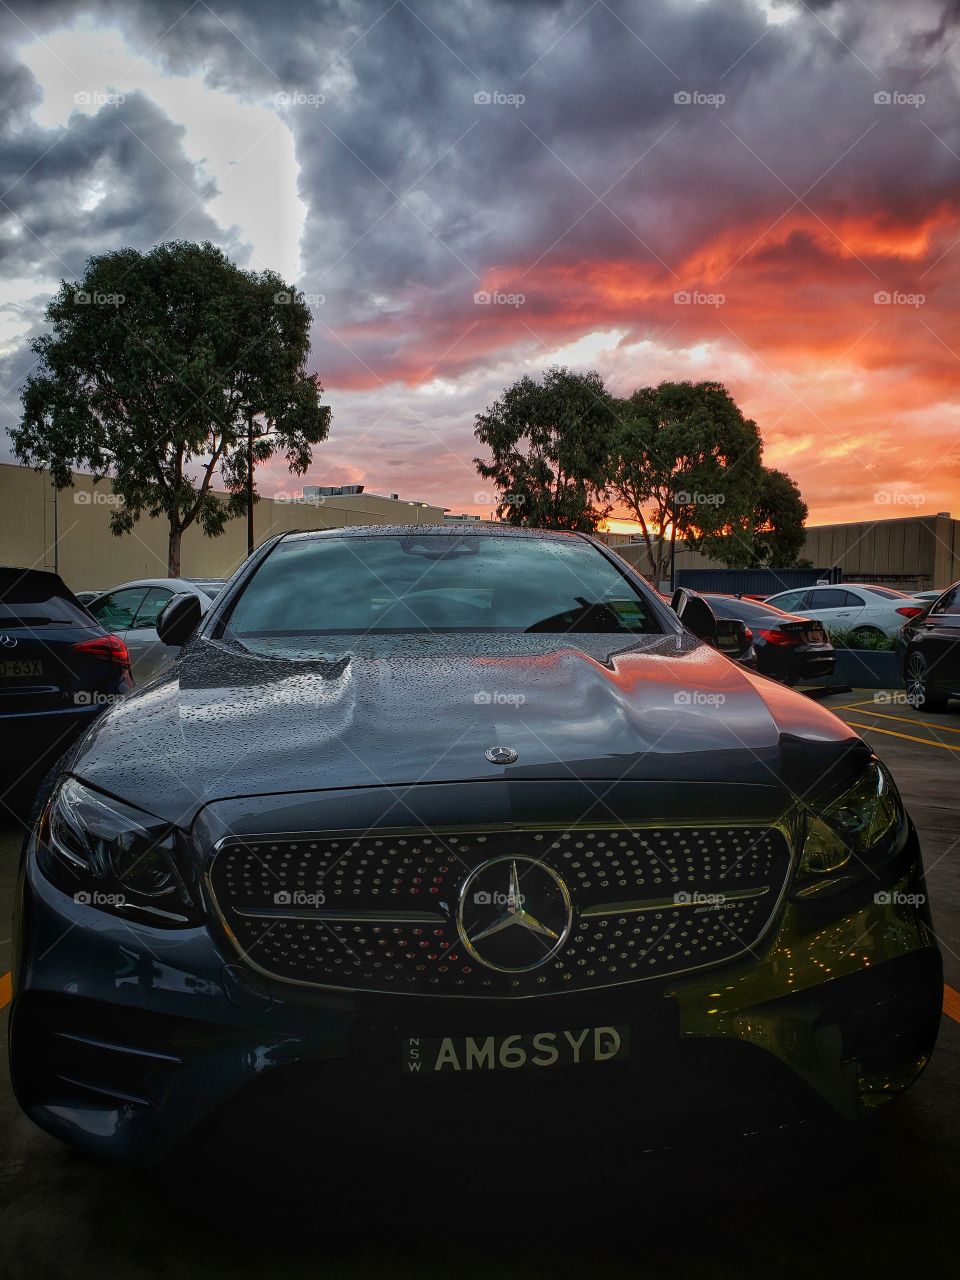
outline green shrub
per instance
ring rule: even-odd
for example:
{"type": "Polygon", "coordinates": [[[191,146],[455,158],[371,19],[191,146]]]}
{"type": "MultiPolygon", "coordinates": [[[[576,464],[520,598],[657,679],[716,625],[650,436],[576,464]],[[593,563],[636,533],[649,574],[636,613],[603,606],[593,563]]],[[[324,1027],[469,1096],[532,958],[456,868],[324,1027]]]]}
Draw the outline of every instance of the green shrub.
{"type": "Polygon", "coordinates": [[[854,630],[848,629],[831,629],[827,632],[835,649],[854,649],[868,651],[891,651],[897,648],[895,638],[883,635],[857,636],[854,630]]]}

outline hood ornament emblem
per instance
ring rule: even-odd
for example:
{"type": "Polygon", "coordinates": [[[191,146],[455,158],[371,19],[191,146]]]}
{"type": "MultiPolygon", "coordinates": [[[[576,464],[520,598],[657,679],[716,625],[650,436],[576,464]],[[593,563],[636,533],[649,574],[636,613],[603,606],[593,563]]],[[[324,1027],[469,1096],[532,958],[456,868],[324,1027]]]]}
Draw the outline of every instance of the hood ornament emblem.
{"type": "Polygon", "coordinates": [[[497,745],[486,750],[484,754],[486,759],[490,762],[495,764],[506,765],[514,763],[518,758],[518,752],[511,747],[497,745]]]}

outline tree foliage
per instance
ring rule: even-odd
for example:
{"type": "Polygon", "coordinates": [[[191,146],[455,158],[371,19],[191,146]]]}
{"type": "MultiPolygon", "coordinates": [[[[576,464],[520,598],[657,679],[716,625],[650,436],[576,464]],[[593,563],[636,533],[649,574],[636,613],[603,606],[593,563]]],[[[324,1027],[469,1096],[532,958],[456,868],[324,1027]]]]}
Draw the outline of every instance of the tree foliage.
{"type": "Polygon", "coordinates": [[[665,382],[656,387],[642,387],[617,404],[619,419],[609,463],[609,491],[616,504],[638,521],[653,581],[658,584],[666,575],[672,540],[678,540],[714,556],[724,555],[731,535],[750,522],[759,484],[762,443],[756,423],[745,418],[722,384],[713,382],[665,382]]]}
{"type": "Polygon", "coordinates": [[[501,495],[497,512],[512,524],[592,532],[609,509],[603,498],[611,437],[616,421],[614,404],[598,373],[579,374],[563,368],[551,368],[539,382],[526,375],[507,389],[496,403],[476,418],[475,437],[491,451],[491,459],[474,459],[480,475],[494,482],[501,495]]]}
{"type": "Polygon", "coordinates": [[[763,467],[753,510],[749,521],[730,538],[721,559],[730,567],[761,567],[767,565],[780,568],[796,565],[805,540],[804,526],[808,513],[808,506],[803,500],[796,482],[788,474],[776,469],[763,467]]]}
{"type": "Polygon", "coordinates": [[[306,372],[311,312],[296,292],[273,271],[244,272],[210,243],[169,242],[144,253],[128,248],[89,259],[82,281],[62,286],[45,311],[50,330],[32,341],[38,367],[23,387],[23,418],[12,434],[15,453],[22,462],[48,469],[57,488],[71,484],[74,468],[87,467],[98,480],[108,476],[122,503],[110,516],[114,534],[128,533],[143,514],[167,520],[169,531],[168,573],[179,575],[181,534],[195,522],[208,537],[221,534],[228,519],[246,510],[247,469],[281,452],[292,472],[302,474],[311,463],[313,447],[327,438],[331,416],[317,376],[306,372]],[[218,473],[229,495],[225,500],[211,490],[218,473]],[[253,424],[252,460],[248,446],[248,426],[253,424]]]}

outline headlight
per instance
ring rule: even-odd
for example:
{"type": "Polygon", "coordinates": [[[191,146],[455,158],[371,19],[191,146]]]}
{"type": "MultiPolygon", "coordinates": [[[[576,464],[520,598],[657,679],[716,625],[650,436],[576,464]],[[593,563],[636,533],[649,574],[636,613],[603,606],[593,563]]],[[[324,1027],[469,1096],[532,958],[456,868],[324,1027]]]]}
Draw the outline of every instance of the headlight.
{"type": "Polygon", "coordinates": [[[801,821],[802,851],[799,870],[801,879],[809,882],[809,892],[817,892],[824,875],[843,872],[845,881],[869,873],[902,847],[907,830],[905,813],[892,780],[882,765],[873,760],[853,787],[818,812],[808,811],[801,821]]]}
{"type": "Polygon", "coordinates": [[[191,923],[196,905],[178,865],[178,834],[176,829],[149,814],[101,794],[69,777],[59,786],[37,829],[37,860],[40,870],[56,887],[74,896],[75,900],[115,914],[133,916],[164,927],[191,923]]]}

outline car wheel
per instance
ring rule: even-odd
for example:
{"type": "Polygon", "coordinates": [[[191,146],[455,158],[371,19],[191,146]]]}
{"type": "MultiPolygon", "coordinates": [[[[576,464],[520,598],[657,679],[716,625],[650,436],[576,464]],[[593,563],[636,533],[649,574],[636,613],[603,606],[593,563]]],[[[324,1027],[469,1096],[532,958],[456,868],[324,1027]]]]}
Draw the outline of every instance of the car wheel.
{"type": "Polygon", "coordinates": [[[934,712],[945,710],[948,700],[945,695],[929,687],[929,668],[926,660],[922,653],[915,651],[908,656],[905,667],[905,680],[907,699],[912,707],[934,712]]]}

